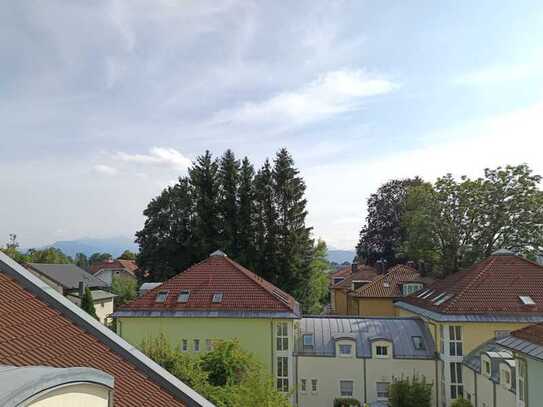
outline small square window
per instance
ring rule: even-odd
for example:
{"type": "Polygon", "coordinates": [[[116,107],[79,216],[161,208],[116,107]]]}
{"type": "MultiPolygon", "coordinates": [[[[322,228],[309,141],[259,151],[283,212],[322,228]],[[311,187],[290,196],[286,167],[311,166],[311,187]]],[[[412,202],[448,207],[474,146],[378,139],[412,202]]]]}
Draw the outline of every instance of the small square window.
{"type": "Polygon", "coordinates": [[[377,398],[382,400],[383,399],[388,399],[389,397],[389,389],[390,383],[386,382],[378,382],[376,383],[377,393],[377,398]]]}
{"type": "Polygon", "coordinates": [[[190,291],[186,290],[182,290],[179,294],[178,297],[177,302],[182,303],[187,303],[189,299],[190,295],[190,291]]]}
{"type": "Polygon", "coordinates": [[[343,397],[351,397],[353,396],[353,392],[354,384],[352,380],[340,380],[339,387],[340,385],[340,396],[343,397]]]}
{"type": "Polygon", "coordinates": [[[222,292],[218,292],[213,294],[212,303],[221,303],[223,298],[223,294],[222,292]]]}
{"type": "Polygon", "coordinates": [[[193,351],[195,352],[199,352],[200,350],[200,340],[198,339],[194,339],[193,346],[193,351]]]}
{"type": "Polygon", "coordinates": [[[340,344],[338,347],[340,355],[345,356],[350,356],[352,353],[352,345],[350,344],[340,344]]]}
{"type": "Polygon", "coordinates": [[[425,348],[424,343],[421,336],[413,336],[412,339],[414,347],[417,350],[424,350],[425,348]]]}
{"type": "Polygon", "coordinates": [[[307,381],[304,377],[303,379],[302,377],[300,385],[301,391],[302,393],[306,393],[307,391],[307,381]]]}
{"type": "Polygon", "coordinates": [[[165,302],[168,295],[168,291],[159,291],[155,298],[155,302],[159,303],[163,303],[165,302]]]}
{"type": "Polygon", "coordinates": [[[385,358],[388,357],[388,346],[384,345],[377,345],[376,348],[376,356],[381,358],[385,358]]]}

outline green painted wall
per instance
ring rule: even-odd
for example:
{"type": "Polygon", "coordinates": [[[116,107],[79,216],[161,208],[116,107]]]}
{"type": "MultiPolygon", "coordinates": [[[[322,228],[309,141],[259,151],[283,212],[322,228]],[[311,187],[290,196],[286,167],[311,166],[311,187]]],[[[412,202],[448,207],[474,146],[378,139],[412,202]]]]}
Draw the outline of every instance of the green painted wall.
{"type": "Polygon", "coordinates": [[[206,339],[239,339],[241,346],[247,351],[253,354],[272,375],[272,319],[204,318],[145,318],[133,317],[131,318],[119,318],[120,324],[120,336],[133,345],[139,348],[144,338],[157,336],[162,332],[167,336],[170,342],[180,348],[182,339],[187,339],[189,352],[192,352],[194,339],[200,339],[200,352],[206,352],[206,339]]]}
{"type": "Polygon", "coordinates": [[[528,407],[539,407],[543,399],[543,362],[535,360],[530,358],[526,358],[527,364],[527,375],[528,387],[527,391],[528,397],[528,407]]]}

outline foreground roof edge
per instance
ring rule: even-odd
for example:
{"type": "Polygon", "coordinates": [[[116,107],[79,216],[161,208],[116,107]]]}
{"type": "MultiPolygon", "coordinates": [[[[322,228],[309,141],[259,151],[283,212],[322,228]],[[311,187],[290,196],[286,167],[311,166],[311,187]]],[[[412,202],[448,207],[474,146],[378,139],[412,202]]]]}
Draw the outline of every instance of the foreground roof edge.
{"type": "Polygon", "coordinates": [[[108,328],[104,326],[40,279],[0,251],[0,271],[14,279],[25,289],[56,310],[75,324],[100,340],[114,351],[139,369],[154,382],[165,389],[189,407],[216,407],[212,403],[174,376],[133,346],[121,338],[108,328]]]}

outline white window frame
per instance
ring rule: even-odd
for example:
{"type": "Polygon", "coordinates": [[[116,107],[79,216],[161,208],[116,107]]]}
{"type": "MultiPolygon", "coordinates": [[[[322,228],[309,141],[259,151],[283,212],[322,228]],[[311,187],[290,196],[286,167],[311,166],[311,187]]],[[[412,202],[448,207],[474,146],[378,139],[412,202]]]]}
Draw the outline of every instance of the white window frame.
{"type": "Polygon", "coordinates": [[[313,394],[317,394],[318,392],[318,379],[314,378],[311,378],[311,393],[313,394]]]}
{"type": "Polygon", "coordinates": [[[200,339],[194,339],[193,342],[193,351],[196,352],[200,352],[200,339]]]}
{"type": "Polygon", "coordinates": [[[402,294],[405,296],[412,294],[419,291],[424,287],[423,284],[419,283],[406,283],[402,285],[402,294]]]}
{"type": "Polygon", "coordinates": [[[390,382],[376,382],[376,396],[377,400],[388,400],[390,395],[390,382]],[[385,393],[379,391],[379,385],[382,384],[386,385],[386,390],[387,388],[386,395],[387,396],[382,395],[385,393]]]}
{"type": "Polygon", "coordinates": [[[288,326],[288,322],[278,322],[276,325],[276,351],[283,352],[288,352],[289,348],[288,326]]]}
{"type": "Polygon", "coordinates": [[[338,388],[340,397],[343,397],[350,398],[354,397],[354,380],[350,379],[339,379],[338,384],[338,388]],[[350,394],[344,394],[342,391],[342,384],[344,383],[350,383],[351,385],[351,390],[350,394]]]}
{"type": "Polygon", "coordinates": [[[186,339],[182,339],[181,341],[181,345],[180,347],[182,352],[188,352],[188,340],[186,339]]]}
{"type": "Polygon", "coordinates": [[[461,362],[449,362],[450,380],[450,391],[449,395],[451,400],[455,400],[461,397],[463,397],[464,393],[463,384],[463,366],[461,362]],[[456,397],[453,397],[453,390],[456,394],[456,397]]]}
{"type": "Polygon", "coordinates": [[[341,357],[351,357],[353,353],[353,344],[349,343],[339,343],[338,346],[338,355],[341,357]],[[348,347],[348,352],[344,352],[343,350],[347,349],[348,347]]]}
{"type": "Polygon", "coordinates": [[[289,389],[289,360],[288,356],[277,356],[276,359],[277,367],[276,371],[277,385],[277,391],[284,393],[288,393],[289,389]]]}
{"type": "Polygon", "coordinates": [[[307,379],[305,378],[301,378],[300,381],[300,391],[302,394],[306,394],[307,392],[307,379]]]}
{"type": "Polygon", "coordinates": [[[450,356],[464,357],[463,346],[463,327],[460,325],[449,325],[448,330],[449,328],[449,345],[448,349],[449,355],[450,356]]]}

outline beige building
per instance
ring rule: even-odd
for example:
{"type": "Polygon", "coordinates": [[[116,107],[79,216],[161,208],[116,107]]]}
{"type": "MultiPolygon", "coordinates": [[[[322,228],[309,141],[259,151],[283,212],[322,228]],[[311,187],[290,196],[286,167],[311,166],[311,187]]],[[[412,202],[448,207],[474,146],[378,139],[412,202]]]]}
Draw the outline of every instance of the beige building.
{"type": "MultiPolygon", "coordinates": [[[[353,398],[363,403],[387,402],[389,394],[389,386],[397,379],[418,377],[435,387],[436,363],[434,356],[435,349],[432,337],[422,320],[414,318],[382,318],[313,317],[301,319],[298,335],[297,348],[295,352],[297,371],[297,402],[299,407],[329,407],[334,405],[334,400],[338,398],[353,398]]],[[[432,391],[433,405],[437,405],[436,392],[432,391]]]]}

